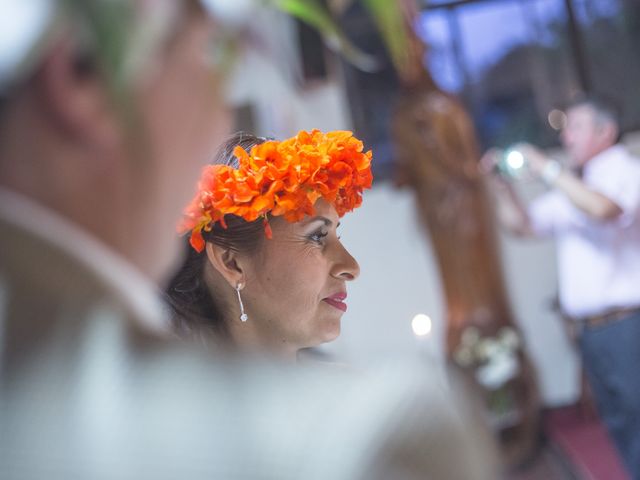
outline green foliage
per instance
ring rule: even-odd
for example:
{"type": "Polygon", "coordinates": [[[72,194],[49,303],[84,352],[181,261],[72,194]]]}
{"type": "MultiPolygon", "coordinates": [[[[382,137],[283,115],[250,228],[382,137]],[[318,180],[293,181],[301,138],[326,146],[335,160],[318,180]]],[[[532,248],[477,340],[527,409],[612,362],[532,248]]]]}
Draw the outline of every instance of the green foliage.
{"type": "Polygon", "coordinates": [[[131,3],[120,1],[110,1],[64,0],[67,11],[77,20],[83,40],[87,42],[89,50],[97,67],[105,78],[107,87],[114,98],[120,102],[126,102],[127,80],[126,64],[135,26],[131,3]]]}
{"type": "Polygon", "coordinates": [[[383,0],[361,0],[364,7],[368,10],[375,22],[382,36],[384,42],[397,71],[402,71],[405,67],[408,60],[407,54],[409,45],[407,28],[399,7],[397,1],[383,0]]]}
{"type": "MultiPolygon", "coordinates": [[[[379,64],[374,58],[358,49],[349,41],[328,10],[317,0],[266,0],[271,4],[283,11],[309,24],[320,32],[329,46],[344,55],[347,60],[362,70],[371,71],[379,67],[379,64]]],[[[395,67],[399,70],[403,68],[407,60],[408,36],[399,6],[395,0],[360,0],[365,8],[369,11],[380,32],[395,67]]]]}
{"type": "Polygon", "coordinates": [[[278,8],[284,12],[308,24],[319,31],[328,46],[333,49],[344,55],[346,59],[359,68],[365,71],[374,71],[379,67],[378,62],[374,57],[357,48],[346,36],[334,20],[331,15],[318,0],[269,0],[278,8]]]}

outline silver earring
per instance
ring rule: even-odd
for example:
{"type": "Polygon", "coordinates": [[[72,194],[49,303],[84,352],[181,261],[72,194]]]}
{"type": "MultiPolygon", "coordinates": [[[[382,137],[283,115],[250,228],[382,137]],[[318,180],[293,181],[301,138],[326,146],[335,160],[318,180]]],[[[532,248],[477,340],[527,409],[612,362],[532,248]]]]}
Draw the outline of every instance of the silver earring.
{"type": "Polygon", "coordinates": [[[238,283],[236,286],[236,290],[241,313],[240,318],[241,322],[246,322],[249,316],[245,313],[243,303],[241,298],[240,291],[242,287],[242,283],[238,283]]]}

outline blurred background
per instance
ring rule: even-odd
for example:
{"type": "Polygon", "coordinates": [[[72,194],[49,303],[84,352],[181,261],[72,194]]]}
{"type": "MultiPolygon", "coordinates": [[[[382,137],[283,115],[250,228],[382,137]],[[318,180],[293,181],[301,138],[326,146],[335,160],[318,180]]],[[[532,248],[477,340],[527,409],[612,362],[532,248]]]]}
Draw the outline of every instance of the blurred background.
{"type": "MultiPolygon", "coordinates": [[[[236,128],[279,138],[290,136],[302,129],[350,129],[374,151],[374,188],[366,194],[363,206],[354,214],[346,216],[341,227],[343,241],[361,265],[361,277],[349,287],[349,310],[343,320],[343,331],[339,340],[322,348],[325,353],[347,363],[363,366],[382,357],[411,356],[443,361],[446,326],[441,280],[430,241],[418,221],[412,191],[396,187],[393,149],[388,128],[399,83],[389,61],[372,74],[358,70],[328,49],[315,29],[273,10],[256,11],[247,30],[247,41],[227,95],[236,113],[236,128]]],[[[440,88],[459,97],[474,121],[481,149],[527,141],[542,146],[558,157],[558,132],[563,124],[562,106],[578,93],[599,92],[624,105],[623,140],[636,154],[640,148],[640,95],[640,57],[635,47],[640,43],[640,4],[634,0],[435,0],[419,2],[418,32],[426,47],[425,63],[440,88]]],[[[581,373],[578,358],[554,309],[557,287],[554,248],[552,241],[517,241],[499,233],[500,253],[510,302],[536,373],[543,408],[553,410],[574,405],[579,398],[581,373]]],[[[573,459],[573,475],[582,468],[585,478],[625,478],[612,464],[616,461],[599,426],[577,425],[577,439],[588,439],[585,452],[573,459]],[[599,465],[579,464],[593,451],[605,452],[599,465]]],[[[334,1],[330,5],[342,11],[340,23],[351,40],[364,51],[385,60],[384,46],[371,19],[357,3],[334,1]]],[[[544,191],[541,185],[524,182],[517,186],[527,198],[544,191]]]]}

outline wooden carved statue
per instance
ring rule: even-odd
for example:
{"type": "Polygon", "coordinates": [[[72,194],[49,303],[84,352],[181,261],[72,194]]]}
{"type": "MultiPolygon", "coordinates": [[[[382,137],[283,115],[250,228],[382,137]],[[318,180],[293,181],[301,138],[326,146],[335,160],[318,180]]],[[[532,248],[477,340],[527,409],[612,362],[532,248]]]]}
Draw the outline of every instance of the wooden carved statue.
{"type": "MultiPolygon", "coordinates": [[[[480,154],[472,121],[462,104],[454,97],[438,88],[423,62],[424,44],[410,28],[409,68],[399,74],[402,85],[400,97],[392,123],[392,128],[401,182],[413,189],[420,221],[430,237],[443,284],[447,321],[447,352],[450,359],[467,370],[475,382],[486,372],[478,371],[483,365],[474,365],[473,359],[455,356],[476,347],[464,344],[485,342],[485,347],[502,332],[517,332],[505,289],[494,223],[494,216],[478,165],[480,154]]],[[[511,405],[508,418],[502,417],[496,424],[506,461],[514,466],[531,456],[537,438],[539,402],[533,369],[521,342],[517,342],[516,355],[518,366],[504,386],[502,394],[511,405]]],[[[410,26],[416,14],[411,1],[402,3],[410,26]]],[[[488,397],[496,393],[485,387],[484,391],[488,397]]]]}

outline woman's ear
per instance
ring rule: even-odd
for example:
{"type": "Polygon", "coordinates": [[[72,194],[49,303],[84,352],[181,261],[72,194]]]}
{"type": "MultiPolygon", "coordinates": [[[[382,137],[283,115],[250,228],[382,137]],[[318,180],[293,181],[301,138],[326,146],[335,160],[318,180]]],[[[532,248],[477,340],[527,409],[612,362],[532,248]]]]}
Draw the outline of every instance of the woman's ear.
{"type": "Polygon", "coordinates": [[[237,252],[227,247],[224,247],[207,242],[205,247],[208,260],[215,270],[219,272],[228,283],[234,288],[239,284],[245,284],[245,273],[243,269],[237,252]]]}

